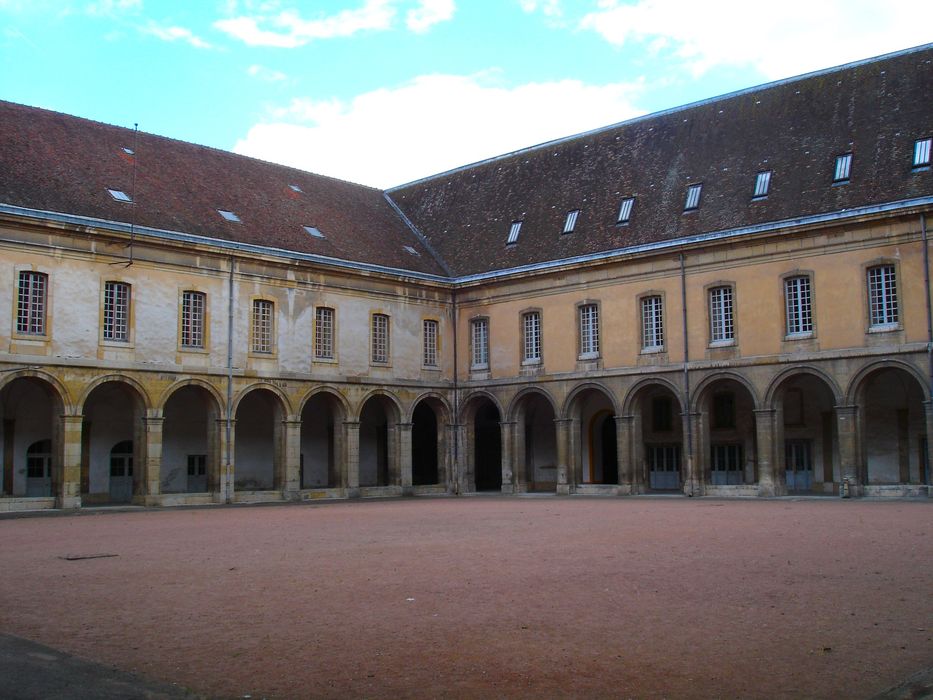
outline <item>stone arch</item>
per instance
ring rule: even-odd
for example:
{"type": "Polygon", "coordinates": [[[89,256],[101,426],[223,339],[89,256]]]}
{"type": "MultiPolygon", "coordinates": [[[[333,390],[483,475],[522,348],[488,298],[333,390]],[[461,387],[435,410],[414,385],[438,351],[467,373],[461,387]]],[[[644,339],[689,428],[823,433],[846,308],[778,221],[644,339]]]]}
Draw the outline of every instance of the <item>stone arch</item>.
{"type": "Polygon", "coordinates": [[[379,389],[367,393],[358,404],[359,438],[359,487],[401,487],[402,483],[401,475],[399,425],[403,414],[399,400],[393,393],[379,389]]]}
{"type": "Polygon", "coordinates": [[[859,404],[859,395],[865,386],[865,380],[871,375],[878,371],[886,369],[900,369],[911,375],[918,383],[923,393],[924,401],[930,401],[928,379],[913,365],[903,361],[894,359],[885,359],[868,363],[857,371],[851,379],[846,390],[845,397],[847,405],[859,404]]]}
{"type": "Polygon", "coordinates": [[[140,382],[131,377],[125,375],[115,374],[111,374],[96,378],[85,387],[78,401],[77,406],[82,414],[85,412],[85,406],[88,399],[95,389],[106,383],[113,382],[126,385],[132,389],[138,396],[142,402],[142,406],[143,410],[147,411],[153,407],[151,399],[147,391],[140,382]]]}
{"type": "Polygon", "coordinates": [[[242,497],[249,500],[268,497],[253,495],[257,492],[280,491],[286,487],[285,422],[291,414],[290,401],[279,388],[267,382],[257,382],[243,389],[236,397],[231,408],[235,423],[233,452],[234,456],[234,488],[238,491],[250,492],[242,497]]]}
{"type": "Polygon", "coordinates": [[[684,400],[682,394],[681,388],[666,378],[658,376],[659,377],[647,377],[639,380],[627,389],[624,395],[621,406],[621,415],[631,415],[635,409],[635,403],[639,398],[640,392],[647,387],[660,386],[666,388],[673,396],[676,399],[682,413],[684,409],[684,400]]]}
{"type": "Polygon", "coordinates": [[[504,407],[498,397],[493,393],[483,389],[480,389],[472,391],[460,400],[460,414],[459,419],[462,424],[473,418],[473,413],[477,404],[481,403],[483,399],[488,400],[497,409],[501,421],[505,415],[504,407]]]}
{"type": "Polygon", "coordinates": [[[766,390],[763,404],[764,408],[777,408],[776,402],[779,398],[779,391],[787,381],[801,375],[811,375],[824,383],[831,392],[837,405],[843,401],[844,396],[840,387],[835,378],[819,368],[809,365],[798,365],[783,369],[773,377],[766,390]]]}
{"type": "Polygon", "coordinates": [[[213,399],[217,410],[219,414],[223,415],[225,407],[225,399],[217,388],[211,383],[202,379],[194,377],[177,380],[163,391],[154,407],[164,414],[165,406],[173,395],[178,391],[188,386],[195,386],[205,390],[213,399]]]}
{"type": "Polygon", "coordinates": [[[595,381],[586,381],[575,386],[568,394],[562,405],[560,416],[566,419],[572,418],[572,414],[574,403],[582,394],[588,391],[596,391],[601,393],[610,401],[614,415],[620,415],[621,411],[621,406],[617,398],[616,393],[603,383],[595,381]]]}
{"type": "Polygon", "coordinates": [[[214,385],[198,378],[179,379],[165,390],[159,400],[159,411],[163,417],[159,482],[160,493],[172,494],[189,493],[220,493],[222,455],[221,422],[225,417],[225,401],[214,385]]]}
{"type": "Polygon", "coordinates": [[[684,433],[684,398],[680,389],[676,384],[663,377],[647,377],[640,380],[627,390],[623,403],[623,418],[629,425],[630,443],[627,456],[630,461],[629,476],[632,493],[640,493],[650,491],[678,491],[682,489],[686,477],[685,462],[686,443],[684,433]]]}
{"type": "Polygon", "coordinates": [[[568,395],[562,410],[562,418],[569,423],[569,468],[572,483],[579,485],[618,485],[620,481],[617,427],[616,418],[619,414],[619,405],[613,393],[601,382],[584,382],[575,387],[568,395]]]}
{"type": "Polygon", "coordinates": [[[304,395],[299,402],[298,411],[298,415],[302,415],[308,402],[322,395],[326,395],[332,399],[340,408],[342,412],[342,420],[348,420],[351,415],[350,401],[337,388],[330,385],[321,385],[313,388],[304,395]]]}
{"type": "Polygon", "coordinates": [[[452,413],[452,409],[448,400],[443,394],[435,391],[428,391],[418,395],[410,404],[409,409],[404,418],[411,423],[413,417],[414,411],[418,404],[425,400],[431,400],[443,408],[445,420],[449,420],[452,413]]]}
{"type": "Polygon", "coordinates": [[[485,491],[509,491],[513,488],[511,470],[506,477],[503,473],[503,448],[502,441],[504,413],[502,405],[496,396],[488,391],[480,389],[470,392],[461,402],[459,419],[464,431],[465,472],[459,485],[462,490],[485,491]]]}
{"type": "Polygon", "coordinates": [[[395,422],[400,422],[405,414],[401,402],[394,393],[383,389],[373,389],[367,393],[358,401],[356,409],[356,419],[359,420],[366,403],[375,397],[383,397],[393,408],[395,422]]]}
{"type": "Polygon", "coordinates": [[[0,392],[9,384],[18,379],[25,378],[32,378],[46,383],[49,387],[57,395],[57,399],[61,405],[63,415],[73,415],[75,409],[75,405],[68,389],[58,378],[47,372],[38,369],[29,368],[18,370],[0,375],[0,392]]]}
{"type": "Polygon", "coordinates": [[[508,413],[514,447],[513,452],[513,468],[518,491],[532,491],[553,492],[566,481],[566,474],[559,473],[564,465],[559,465],[556,403],[550,393],[538,387],[527,387],[516,394],[511,401],[508,413]]]}
{"type": "Polygon", "coordinates": [[[717,371],[706,376],[697,384],[693,390],[691,399],[692,403],[691,410],[697,412],[704,394],[712,385],[725,380],[731,380],[743,386],[748,392],[753,404],[753,409],[758,409],[761,405],[758,392],[754,385],[741,373],[732,371],[717,371]]]}
{"type": "Polygon", "coordinates": [[[279,399],[281,407],[283,411],[283,417],[292,415],[292,408],[291,403],[286,393],[276,385],[268,382],[262,381],[250,384],[239,391],[234,398],[231,407],[231,415],[235,417],[239,409],[240,404],[247,395],[257,390],[266,390],[273,394],[279,399]]]}
{"type": "Polygon", "coordinates": [[[349,402],[341,392],[332,386],[325,385],[314,388],[305,395],[299,404],[300,432],[299,473],[299,487],[303,489],[345,488],[347,483],[346,445],[345,424],[351,415],[349,402]]]}
{"type": "Polygon", "coordinates": [[[551,394],[547,390],[537,386],[530,386],[522,389],[513,396],[510,402],[506,414],[509,420],[513,421],[517,420],[519,411],[521,410],[523,402],[527,400],[529,396],[539,396],[548,403],[554,415],[555,420],[558,416],[558,404],[551,394]]]}
{"type": "Polygon", "coordinates": [[[430,486],[447,485],[449,481],[449,473],[447,432],[451,413],[449,405],[444,396],[431,390],[420,395],[412,402],[410,415],[408,419],[411,426],[411,474],[413,486],[430,486]]]}

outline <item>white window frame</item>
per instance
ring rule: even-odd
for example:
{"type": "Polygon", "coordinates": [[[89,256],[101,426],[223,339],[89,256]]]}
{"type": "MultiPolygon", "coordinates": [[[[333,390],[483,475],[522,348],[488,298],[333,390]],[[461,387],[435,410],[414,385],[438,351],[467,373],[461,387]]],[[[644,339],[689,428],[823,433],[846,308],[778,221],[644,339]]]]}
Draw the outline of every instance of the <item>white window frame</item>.
{"type": "Polygon", "coordinates": [[[335,310],[331,307],[318,305],[315,309],[314,326],[314,357],[318,360],[333,360],[335,356],[335,310]]]}
{"type": "Polygon", "coordinates": [[[371,364],[384,365],[389,363],[391,347],[390,346],[390,318],[387,314],[381,313],[373,313],[371,317],[371,364]]]}
{"type": "Polygon", "coordinates": [[[507,245],[515,244],[518,240],[523,222],[524,221],[518,220],[512,222],[510,228],[507,240],[507,245]]]}
{"type": "Polygon", "coordinates": [[[710,345],[730,345],[735,343],[734,288],[730,285],[719,285],[708,289],[709,305],[710,345]]]}
{"type": "Polygon", "coordinates": [[[275,304],[272,300],[264,299],[253,299],[251,311],[251,352],[256,354],[269,355],[274,354],[275,304]]]}
{"type": "Polygon", "coordinates": [[[931,144],[933,140],[928,136],[927,138],[919,139],[915,141],[913,154],[912,167],[916,169],[928,167],[931,165],[931,144]]]}
{"type": "Polygon", "coordinates": [[[584,360],[599,358],[599,305],[593,301],[579,305],[578,310],[579,346],[580,350],[579,359],[584,360]]]}
{"type": "Polygon", "coordinates": [[[439,324],[436,319],[423,319],[423,366],[434,368],[438,367],[438,338],[439,324]]]}
{"type": "Polygon", "coordinates": [[[48,274],[29,270],[21,270],[18,276],[16,334],[31,336],[46,336],[47,321],[46,317],[47,307],[48,274]]]}
{"type": "Polygon", "coordinates": [[[489,320],[486,318],[471,319],[471,370],[487,370],[489,367],[489,320]]]}
{"type": "Polygon", "coordinates": [[[769,195],[772,172],[771,170],[764,170],[757,173],[753,195],[753,199],[764,199],[769,195]]]}
{"type": "Polygon", "coordinates": [[[627,197],[621,201],[617,217],[617,225],[624,225],[630,222],[634,204],[635,202],[635,197],[627,197]]]}
{"type": "Polygon", "coordinates": [[[813,331],[812,302],[812,283],[809,275],[796,275],[784,279],[786,327],[786,337],[808,337],[812,335],[813,331]]]}
{"type": "Polygon", "coordinates": [[[522,336],[523,340],[522,349],[522,365],[540,364],[542,360],[541,315],[541,311],[528,311],[522,314],[522,336]]]}
{"type": "Polygon", "coordinates": [[[837,156],[835,160],[833,183],[845,183],[850,180],[853,155],[851,151],[837,156]]]}
{"type": "Polygon", "coordinates": [[[575,209],[567,212],[567,213],[562,234],[569,234],[573,232],[580,213],[580,209],[575,209]]]}
{"type": "Polygon", "coordinates": [[[102,337],[104,341],[113,342],[128,343],[130,339],[130,319],[131,285],[125,282],[112,280],[105,281],[102,320],[102,337]]]}
{"type": "Polygon", "coordinates": [[[642,350],[648,352],[657,352],[663,350],[664,346],[663,311],[663,299],[661,295],[646,295],[641,298],[642,333],[642,350]]]}
{"type": "Polygon", "coordinates": [[[896,266],[890,262],[869,267],[866,272],[869,310],[869,325],[872,330],[886,330],[899,327],[900,321],[896,266]]]}
{"type": "Polygon", "coordinates": [[[702,192],[703,183],[698,183],[687,186],[684,208],[685,212],[699,209],[702,192]]]}
{"type": "Polygon", "coordinates": [[[181,346],[185,348],[203,349],[205,345],[205,331],[206,293],[194,290],[182,290],[181,346]]]}

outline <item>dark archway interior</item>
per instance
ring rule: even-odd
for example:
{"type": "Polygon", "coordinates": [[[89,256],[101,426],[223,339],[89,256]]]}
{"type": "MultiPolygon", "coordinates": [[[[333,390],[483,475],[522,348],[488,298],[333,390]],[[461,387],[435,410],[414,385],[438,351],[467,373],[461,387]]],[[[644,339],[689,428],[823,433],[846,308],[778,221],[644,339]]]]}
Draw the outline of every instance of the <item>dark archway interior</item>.
{"type": "Polygon", "coordinates": [[[601,443],[602,468],[603,470],[602,483],[607,484],[614,484],[618,483],[618,463],[616,429],[615,421],[613,415],[604,415],[601,420],[599,436],[601,443]]]}
{"type": "Polygon", "coordinates": [[[475,416],[474,431],[475,479],[477,491],[500,491],[502,486],[501,463],[501,447],[500,414],[495,405],[487,401],[477,411],[475,416]]]}
{"type": "Polygon", "coordinates": [[[421,401],[414,410],[412,424],[412,480],[414,485],[429,485],[438,483],[438,430],[437,419],[434,411],[426,401],[421,401]]]}

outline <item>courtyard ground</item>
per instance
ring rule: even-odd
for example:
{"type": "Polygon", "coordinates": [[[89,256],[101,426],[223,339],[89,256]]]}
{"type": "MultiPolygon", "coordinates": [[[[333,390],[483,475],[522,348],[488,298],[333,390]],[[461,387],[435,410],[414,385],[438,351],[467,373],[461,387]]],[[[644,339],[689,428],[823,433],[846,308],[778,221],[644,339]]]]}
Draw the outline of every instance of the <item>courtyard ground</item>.
{"type": "Polygon", "coordinates": [[[672,498],[511,498],[491,497],[113,512],[0,520],[0,630],[163,683],[177,683],[204,695],[226,697],[615,697],[870,698],[933,664],[933,503],[786,499],[734,501],[672,498]]]}

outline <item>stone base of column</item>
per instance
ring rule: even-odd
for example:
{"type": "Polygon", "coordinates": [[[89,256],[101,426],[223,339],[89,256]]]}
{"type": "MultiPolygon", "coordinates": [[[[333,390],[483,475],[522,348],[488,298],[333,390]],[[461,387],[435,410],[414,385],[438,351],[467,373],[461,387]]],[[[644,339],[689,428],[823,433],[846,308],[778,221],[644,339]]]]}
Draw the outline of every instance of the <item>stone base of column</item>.
{"type": "Polygon", "coordinates": [[[414,496],[414,490],[413,486],[409,485],[401,487],[401,495],[404,497],[409,497],[414,496]]]}
{"type": "Polygon", "coordinates": [[[625,496],[634,495],[638,493],[636,485],[632,484],[619,484],[617,491],[617,495],[621,496],[625,496]]]}
{"type": "Polygon", "coordinates": [[[148,495],[134,496],[131,502],[135,505],[140,505],[146,507],[157,507],[162,505],[161,494],[155,495],[148,495]]]}
{"type": "Polygon", "coordinates": [[[76,510],[81,508],[81,500],[80,496],[74,495],[67,495],[69,496],[57,497],[54,508],[66,510],[76,510]]]}
{"type": "Polygon", "coordinates": [[[557,495],[570,495],[571,491],[569,484],[558,484],[556,490],[557,495]]]}
{"type": "Polygon", "coordinates": [[[282,496],[283,500],[290,501],[301,501],[301,494],[300,490],[296,488],[292,489],[291,488],[283,489],[282,496]]]}
{"type": "Polygon", "coordinates": [[[501,489],[501,493],[510,495],[514,493],[515,489],[511,483],[502,484],[501,489]]]}
{"type": "Polygon", "coordinates": [[[359,488],[346,488],[346,497],[349,499],[359,499],[361,496],[361,492],[359,488]]]}

